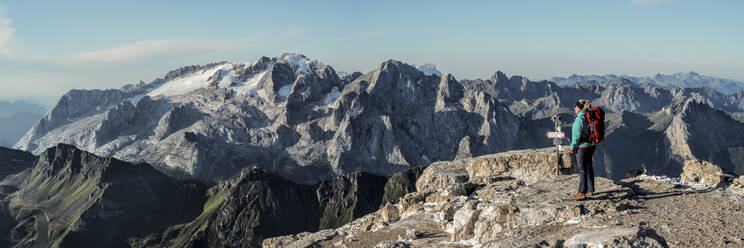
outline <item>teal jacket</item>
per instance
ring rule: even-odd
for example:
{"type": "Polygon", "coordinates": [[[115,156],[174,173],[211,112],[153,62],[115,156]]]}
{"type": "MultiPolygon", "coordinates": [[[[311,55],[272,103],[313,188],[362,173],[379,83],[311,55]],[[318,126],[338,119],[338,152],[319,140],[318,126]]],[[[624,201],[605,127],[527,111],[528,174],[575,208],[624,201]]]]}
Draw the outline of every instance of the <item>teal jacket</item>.
{"type": "Polygon", "coordinates": [[[590,133],[589,126],[585,116],[588,110],[586,109],[578,113],[576,117],[572,126],[572,135],[570,147],[571,150],[577,150],[577,148],[584,148],[596,145],[592,142],[579,142],[581,137],[589,137],[590,133]]]}

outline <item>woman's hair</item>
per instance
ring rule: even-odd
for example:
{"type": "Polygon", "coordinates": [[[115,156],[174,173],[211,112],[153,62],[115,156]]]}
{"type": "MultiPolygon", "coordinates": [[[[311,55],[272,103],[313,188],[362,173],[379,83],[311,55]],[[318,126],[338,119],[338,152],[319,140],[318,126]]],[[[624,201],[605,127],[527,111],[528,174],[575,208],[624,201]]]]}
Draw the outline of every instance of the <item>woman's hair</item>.
{"type": "Polygon", "coordinates": [[[587,109],[591,109],[591,105],[589,101],[587,100],[581,99],[577,101],[575,106],[581,109],[582,110],[587,109]]]}

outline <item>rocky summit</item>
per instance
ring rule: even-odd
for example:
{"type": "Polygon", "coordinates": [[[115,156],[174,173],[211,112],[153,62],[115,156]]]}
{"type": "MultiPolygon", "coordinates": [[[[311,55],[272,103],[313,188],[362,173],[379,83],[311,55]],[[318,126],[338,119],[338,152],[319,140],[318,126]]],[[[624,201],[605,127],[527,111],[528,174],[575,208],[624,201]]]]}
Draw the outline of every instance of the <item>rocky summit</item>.
{"type": "Polygon", "coordinates": [[[722,175],[717,165],[703,161],[690,161],[685,164],[683,176],[694,174],[699,178],[720,178],[714,186],[705,180],[693,182],[665,177],[640,175],[616,181],[596,177],[597,192],[584,200],[576,201],[571,198],[577,189],[578,175],[571,175],[572,168],[569,156],[563,153],[559,159],[553,149],[516,151],[436,163],[426,168],[416,184],[418,191],[404,195],[397,204],[389,203],[377,211],[336,229],[329,229],[314,233],[301,233],[263,240],[263,247],[591,247],[741,247],[744,243],[744,232],[736,226],[744,220],[744,197],[741,193],[744,185],[739,178],[722,175]]]}

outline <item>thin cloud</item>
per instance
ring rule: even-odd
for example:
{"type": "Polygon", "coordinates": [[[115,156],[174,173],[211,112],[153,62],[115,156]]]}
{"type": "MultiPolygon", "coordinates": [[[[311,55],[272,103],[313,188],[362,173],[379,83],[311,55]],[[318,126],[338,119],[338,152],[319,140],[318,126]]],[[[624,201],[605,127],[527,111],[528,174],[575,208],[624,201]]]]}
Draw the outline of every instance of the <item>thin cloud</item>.
{"type": "Polygon", "coordinates": [[[282,32],[281,36],[286,39],[293,39],[298,38],[304,35],[310,31],[308,29],[300,28],[291,28],[282,32]]]}
{"type": "Polygon", "coordinates": [[[659,4],[665,2],[665,0],[632,0],[633,5],[634,4],[641,5],[646,5],[659,4]]]}
{"type": "Polygon", "coordinates": [[[0,56],[8,56],[13,54],[17,52],[20,48],[15,42],[14,33],[15,35],[15,29],[11,25],[11,20],[6,16],[7,12],[6,7],[0,6],[0,56]]]}
{"type": "Polygon", "coordinates": [[[163,57],[185,55],[226,50],[232,49],[239,46],[230,42],[208,42],[189,39],[165,39],[163,40],[147,40],[122,44],[111,48],[82,52],[67,57],[63,63],[117,63],[137,61],[143,59],[155,57],[163,57]]]}
{"type": "Polygon", "coordinates": [[[342,41],[347,41],[365,39],[370,38],[381,35],[383,31],[379,30],[373,30],[369,31],[354,33],[353,34],[340,37],[337,38],[337,40],[342,41]]]}

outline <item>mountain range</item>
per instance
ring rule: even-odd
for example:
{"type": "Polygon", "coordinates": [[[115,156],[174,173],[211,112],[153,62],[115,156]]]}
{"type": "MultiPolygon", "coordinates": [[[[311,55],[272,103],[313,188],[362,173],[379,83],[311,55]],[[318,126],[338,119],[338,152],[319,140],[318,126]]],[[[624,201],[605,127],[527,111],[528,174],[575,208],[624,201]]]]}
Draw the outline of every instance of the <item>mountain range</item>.
{"type": "MultiPolygon", "coordinates": [[[[262,57],[255,61],[235,63],[223,62],[179,68],[151,82],[105,90],[71,90],[14,146],[37,155],[58,143],[67,143],[98,155],[136,163],[147,163],[170,175],[216,183],[231,176],[250,165],[270,170],[295,182],[309,184],[357,171],[386,175],[439,161],[524,148],[550,146],[543,134],[553,127],[548,118],[559,113],[566,120],[572,119],[567,111],[577,99],[584,98],[608,111],[614,128],[608,131],[608,154],[602,154],[598,167],[611,178],[621,178],[626,172],[645,167],[656,173],[678,174],[683,159],[699,156],[722,163],[723,168],[734,171],[741,145],[733,140],[702,139],[695,145],[686,142],[697,139],[688,130],[706,128],[703,122],[672,121],[681,115],[688,119],[698,118],[690,109],[708,112],[725,111],[735,113],[744,111],[744,92],[725,94],[709,88],[674,88],[635,83],[623,78],[616,78],[604,83],[588,82],[565,86],[547,81],[533,82],[522,76],[509,77],[500,71],[487,80],[457,80],[450,74],[437,75],[434,65],[418,67],[390,59],[368,73],[347,73],[343,78],[330,66],[298,54],[285,54],[274,58],[262,57]],[[653,163],[625,163],[633,156],[623,153],[622,145],[637,138],[649,141],[644,147],[654,147],[653,163]],[[655,131],[655,135],[613,135],[614,131],[629,126],[633,132],[655,131]]],[[[739,125],[728,114],[709,114],[723,125],[739,125]]],[[[725,136],[726,130],[710,130],[725,136]]]]}
{"type": "Polygon", "coordinates": [[[563,86],[574,85],[579,83],[596,82],[608,82],[626,80],[638,85],[648,84],[665,87],[676,88],[696,88],[709,87],[721,93],[728,94],[739,92],[744,90],[744,82],[734,80],[702,75],[692,71],[690,72],[681,72],[668,75],[664,74],[657,74],[651,77],[638,77],[623,75],[618,76],[613,74],[599,75],[580,75],[574,74],[567,77],[554,77],[549,80],[563,86]]]}
{"type": "Polygon", "coordinates": [[[452,75],[427,75],[410,65],[397,61],[386,61],[373,71],[363,75],[356,73],[340,79],[332,67],[298,54],[286,54],[275,58],[263,57],[256,61],[241,63],[221,63],[186,67],[169,72],[165,77],[146,84],[128,85],[120,89],[100,90],[73,90],[67,93],[14,147],[37,154],[58,143],[67,143],[102,156],[109,156],[136,163],[147,162],[170,174],[198,178],[215,182],[233,175],[247,165],[254,165],[274,171],[296,182],[311,183],[360,170],[380,175],[389,175],[398,171],[456,157],[482,154],[532,146],[543,141],[538,127],[526,122],[514,115],[502,104],[483,92],[466,90],[452,75]]]}

